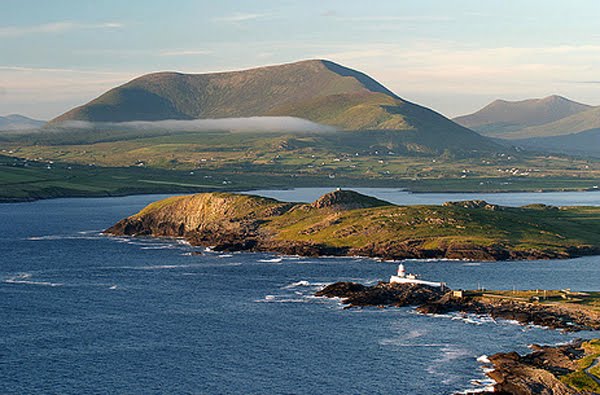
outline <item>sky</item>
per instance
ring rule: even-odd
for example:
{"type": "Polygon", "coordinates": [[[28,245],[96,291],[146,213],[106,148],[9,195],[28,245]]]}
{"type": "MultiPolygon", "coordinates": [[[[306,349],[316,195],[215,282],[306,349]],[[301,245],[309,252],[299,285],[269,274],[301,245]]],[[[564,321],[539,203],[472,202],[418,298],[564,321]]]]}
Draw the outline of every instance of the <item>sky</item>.
{"type": "Polygon", "coordinates": [[[75,106],[83,104],[111,88],[145,73],[168,70],[194,73],[240,69],[312,58],[324,58],[367,73],[403,98],[424,105],[451,117],[473,112],[495,99],[517,100],[559,94],[587,104],[600,105],[600,0],[496,0],[427,0],[411,1],[295,0],[214,1],[196,0],[104,0],[92,1],[70,0],[2,0],[0,15],[0,115],[18,113],[41,119],[50,119],[75,106]]]}

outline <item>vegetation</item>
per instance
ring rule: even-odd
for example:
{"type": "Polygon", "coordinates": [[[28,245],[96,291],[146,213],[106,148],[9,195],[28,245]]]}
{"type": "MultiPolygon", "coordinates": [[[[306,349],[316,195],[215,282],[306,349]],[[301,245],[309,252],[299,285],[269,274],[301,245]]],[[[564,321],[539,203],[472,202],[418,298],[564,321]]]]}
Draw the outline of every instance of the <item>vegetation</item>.
{"type": "Polygon", "coordinates": [[[600,357],[600,339],[594,339],[587,342],[583,343],[582,348],[585,350],[586,356],[577,361],[576,370],[559,378],[561,381],[573,388],[580,391],[588,391],[591,393],[600,393],[600,366],[596,363],[600,357]],[[592,377],[589,376],[595,376],[596,380],[592,377]]]}
{"type": "Polygon", "coordinates": [[[0,132],[0,201],[65,196],[100,196],[138,193],[231,190],[309,186],[381,186],[405,188],[418,192],[475,192],[597,189],[600,182],[600,160],[526,153],[511,147],[502,146],[463,127],[426,108],[405,101],[366,75],[328,61],[315,60],[235,72],[193,75],[162,73],[146,75],[111,90],[97,99],[54,120],[49,127],[37,132],[0,132]],[[96,125],[93,129],[61,129],[54,126],[64,121],[118,122],[136,120],[184,119],[258,116],[294,116],[333,126],[344,131],[302,132],[236,132],[152,130],[137,130],[113,123],[96,125]]]}
{"type": "Polygon", "coordinates": [[[175,198],[154,203],[134,216],[117,224],[117,233],[130,228],[134,234],[149,234],[157,236],[188,236],[192,239],[207,229],[213,229],[209,239],[217,244],[232,235],[213,230],[231,228],[236,223],[236,237],[246,241],[255,239],[259,249],[278,251],[275,246],[313,246],[340,254],[356,254],[391,257],[446,257],[484,259],[519,259],[568,257],[600,251],[600,207],[567,207],[559,208],[540,205],[517,208],[499,207],[479,201],[462,202],[440,206],[397,206],[350,191],[337,191],[325,195],[311,204],[285,204],[269,199],[231,194],[204,194],[175,198]],[[252,207],[252,211],[240,211],[239,207],[252,207]],[[212,218],[208,223],[200,218],[212,218]],[[215,209],[220,215],[212,214],[215,209]]]}
{"type": "MultiPolygon", "coordinates": [[[[375,186],[405,188],[418,192],[577,190],[592,189],[600,183],[600,161],[559,156],[537,156],[514,151],[483,153],[464,152],[433,145],[418,145],[412,132],[343,132],[319,134],[264,133],[96,131],[92,132],[0,134],[0,148],[5,156],[0,156],[0,184],[7,187],[0,189],[0,198],[31,198],[160,192],[198,191],[211,189],[230,190],[308,186],[375,186]]],[[[449,138],[450,145],[458,140],[449,138]]]]}
{"type": "Polygon", "coordinates": [[[495,146],[490,141],[430,110],[401,99],[376,81],[362,73],[325,60],[308,60],[294,63],[233,72],[204,74],[157,73],[145,75],[109,91],[89,103],[69,111],[51,122],[56,125],[68,121],[115,122],[145,120],[229,118],[234,117],[269,116],[294,116],[346,130],[409,130],[429,134],[443,131],[467,140],[474,146],[478,145],[495,146]]]}

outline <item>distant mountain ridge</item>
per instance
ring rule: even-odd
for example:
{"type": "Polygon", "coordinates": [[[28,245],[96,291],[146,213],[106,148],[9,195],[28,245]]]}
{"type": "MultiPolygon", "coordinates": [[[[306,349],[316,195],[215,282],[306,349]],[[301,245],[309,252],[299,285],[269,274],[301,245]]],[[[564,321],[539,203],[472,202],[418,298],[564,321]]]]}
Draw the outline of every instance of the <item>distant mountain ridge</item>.
{"type": "Polygon", "coordinates": [[[542,125],[526,128],[521,131],[519,137],[524,138],[543,137],[560,136],[588,131],[600,128],[600,106],[598,107],[592,107],[586,111],[562,118],[556,121],[542,125]]]}
{"type": "Polygon", "coordinates": [[[539,99],[531,99],[516,101],[496,100],[475,113],[455,118],[455,122],[486,135],[503,138],[517,138],[522,137],[520,131],[526,128],[546,124],[590,110],[592,106],[576,102],[558,95],[554,95],[539,99]]]}
{"type": "Polygon", "coordinates": [[[0,131],[9,131],[26,130],[35,129],[43,126],[47,122],[43,121],[34,119],[18,114],[11,114],[6,116],[0,116],[0,131]]]}
{"type": "Polygon", "coordinates": [[[535,137],[515,140],[514,143],[530,149],[534,149],[554,152],[596,157],[600,157],[600,128],[597,128],[575,133],[556,136],[540,137],[535,137]]]}
{"type": "Polygon", "coordinates": [[[97,123],[139,121],[212,119],[238,117],[291,116],[334,127],[339,130],[359,131],[402,131],[393,140],[415,152],[442,152],[447,149],[465,151],[498,149],[498,145],[490,140],[453,122],[439,113],[402,99],[366,74],[326,60],[306,60],[293,63],[237,71],[202,74],[186,74],[171,72],[163,72],[144,75],[109,91],[88,103],[67,112],[51,121],[49,125],[60,125],[69,121],[85,121],[97,123]]]}

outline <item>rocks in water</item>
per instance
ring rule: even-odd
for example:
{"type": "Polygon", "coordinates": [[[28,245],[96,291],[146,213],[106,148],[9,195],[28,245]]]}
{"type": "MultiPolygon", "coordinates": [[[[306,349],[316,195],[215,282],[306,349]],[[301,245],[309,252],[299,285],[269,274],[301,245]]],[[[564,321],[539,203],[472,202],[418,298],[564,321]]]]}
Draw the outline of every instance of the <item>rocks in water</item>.
{"type": "Polygon", "coordinates": [[[532,346],[533,352],[529,354],[522,356],[515,352],[499,353],[489,357],[493,370],[487,373],[489,377],[496,381],[493,394],[536,395],[562,395],[591,394],[595,392],[573,388],[561,381],[560,377],[578,370],[578,361],[586,356],[584,341],[577,340],[569,344],[557,346],[532,346]]]}
{"type": "Polygon", "coordinates": [[[513,320],[526,325],[531,324],[570,331],[593,330],[600,330],[600,314],[596,311],[581,309],[571,306],[567,307],[553,303],[532,303],[499,296],[476,291],[464,291],[459,298],[453,292],[447,288],[432,287],[427,285],[411,283],[391,283],[381,282],[372,286],[366,286],[351,282],[336,282],[317,292],[315,296],[335,297],[340,298],[349,307],[372,306],[417,306],[418,311],[425,314],[443,314],[454,312],[469,314],[487,315],[497,319],[513,320]]]}
{"type": "Polygon", "coordinates": [[[428,303],[423,304],[417,308],[418,311],[427,314],[443,314],[451,312],[457,312],[491,316],[491,318],[517,321],[522,324],[530,324],[542,326],[554,329],[561,329],[569,331],[592,330],[600,330],[600,315],[590,311],[579,310],[574,308],[566,308],[557,304],[533,303],[489,296],[484,293],[477,292],[470,296],[458,298],[449,293],[438,299],[428,303]]]}
{"type": "Polygon", "coordinates": [[[404,284],[380,282],[373,286],[366,286],[351,282],[339,282],[327,286],[322,290],[317,292],[315,296],[336,297],[342,298],[344,303],[348,304],[348,307],[369,306],[395,306],[397,307],[418,305],[436,300],[443,296],[445,292],[438,287],[433,287],[420,284],[404,284]]]}

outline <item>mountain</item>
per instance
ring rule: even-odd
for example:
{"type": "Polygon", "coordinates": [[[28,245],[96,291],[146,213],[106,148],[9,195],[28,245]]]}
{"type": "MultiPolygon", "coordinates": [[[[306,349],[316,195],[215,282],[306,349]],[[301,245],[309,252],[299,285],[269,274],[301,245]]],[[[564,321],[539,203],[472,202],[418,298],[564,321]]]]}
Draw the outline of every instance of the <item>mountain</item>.
{"type": "Polygon", "coordinates": [[[598,107],[593,107],[585,111],[560,119],[556,121],[538,126],[526,128],[520,131],[514,138],[526,138],[543,137],[567,135],[596,129],[600,129],[600,106],[598,107]]]}
{"type": "Polygon", "coordinates": [[[4,116],[0,116],[0,131],[5,131],[26,130],[35,129],[43,126],[46,122],[15,114],[4,116]]]}
{"type": "Polygon", "coordinates": [[[488,148],[497,147],[494,143],[429,109],[404,100],[367,75],[327,60],[307,60],[294,63],[230,72],[202,74],[188,74],[165,72],[144,75],[109,91],[88,103],[73,109],[51,121],[51,126],[69,121],[110,122],[207,119],[241,117],[274,116],[292,116],[335,127],[342,130],[389,130],[418,132],[432,140],[444,139],[453,144],[460,144],[467,149],[488,148]]]}
{"type": "Polygon", "coordinates": [[[520,101],[514,101],[496,100],[475,113],[455,118],[455,122],[486,135],[503,138],[521,138],[520,130],[528,127],[546,124],[589,110],[591,106],[573,101],[556,95],[540,99],[531,99],[520,101]]]}
{"type": "Polygon", "coordinates": [[[516,143],[526,148],[554,152],[589,156],[600,157],[600,128],[580,132],[558,136],[538,137],[516,140],[516,143]]]}

